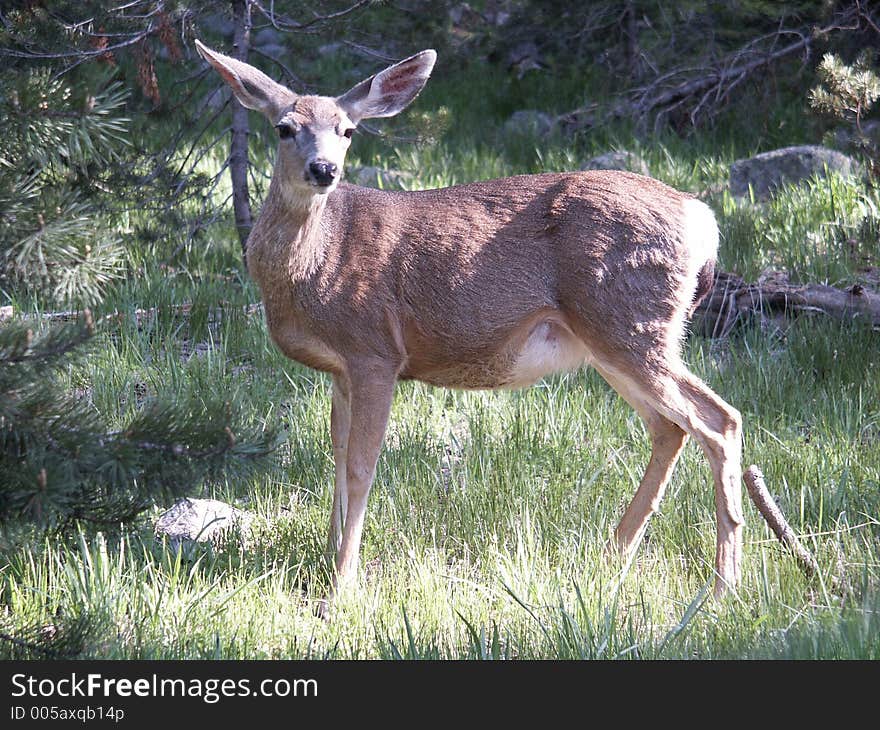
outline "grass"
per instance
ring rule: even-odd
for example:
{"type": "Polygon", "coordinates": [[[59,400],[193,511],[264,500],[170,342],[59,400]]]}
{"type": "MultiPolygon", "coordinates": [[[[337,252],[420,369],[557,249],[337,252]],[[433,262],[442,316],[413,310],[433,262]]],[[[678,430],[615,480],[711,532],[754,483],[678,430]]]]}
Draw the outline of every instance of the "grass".
{"type": "MultiPolygon", "coordinates": [[[[124,423],[150,393],[222,390],[241,402],[256,422],[281,422],[290,435],[272,470],[245,483],[216,483],[194,491],[245,507],[257,515],[253,533],[222,548],[174,552],[151,534],[160,506],[132,527],[105,536],[85,528],[73,537],[5,546],[0,567],[0,632],[15,633],[31,627],[87,625],[80,656],[100,658],[880,658],[880,352],[876,333],[858,324],[803,318],[784,331],[743,330],[727,341],[689,338],[685,356],[695,371],[745,416],[745,462],[761,465],[772,493],[822,567],[818,580],[806,581],[748,504],[743,587],[736,596],[717,602],[709,596],[715,536],[713,492],[708,464],[693,443],[686,447],[663,504],[632,562],[608,557],[604,548],[640,478],[650,452],[646,430],[631,409],[591,370],[553,377],[526,391],[484,393],[444,391],[415,383],[400,384],[368,511],[359,586],[339,596],[335,620],[327,625],[312,613],[330,580],[322,558],[334,475],[329,439],[330,385],[327,377],[288,361],[273,348],[262,320],[241,311],[259,295],[237,263],[238,246],[230,227],[215,227],[198,248],[190,243],[180,267],[161,270],[147,247],[131,250],[132,276],[111,291],[105,310],[158,307],[142,328],[124,322],[81,368],[69,373],[70,386],[86,389],[95,408],[124,423]],[[190,319],[175,318],[168,304],[195,303],[190,319]],[[223,322],[209,325],[208,310],[223,302],[223,322]]],[[[730,161],[751,152],[746,134],[718,146],[716,132],[684,142],[673,138],[637,143],[625,133],[576,142],[499,139],[496,131],[507,110],[489,92],[491,80],[469,91],[451,83],[426,94],[427,108],[468,109],[439,144],[423,147],[359,138],[353,150],[357,161],[416,172],[416,186],[429,187],[520,172],[575,168],[586,155],[621,145],[642,153],[656,177],[695,192],[723,184],[730,161]]],[[[877,193],[858,182],[830,179],[786,190],[766,205],[742,204],[721,193],[710,198],[722,230],[721,266],[752,278],[769,266],[786,268],[796,280],[838,283],[858,280],[866,263],[877,264],[877,193]]]]}

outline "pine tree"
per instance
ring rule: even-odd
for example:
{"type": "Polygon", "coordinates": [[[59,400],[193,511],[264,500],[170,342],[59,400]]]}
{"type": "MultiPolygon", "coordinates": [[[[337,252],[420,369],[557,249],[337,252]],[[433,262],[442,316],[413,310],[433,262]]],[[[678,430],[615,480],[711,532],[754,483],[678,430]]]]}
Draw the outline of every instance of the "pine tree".
{"type": "MultiPolygon", "coordinates": [[[[96,327],[87,309],[76,321],[44,327],[20,319],[0,324],[0,523],[7,532],[20,525],[61,530],[78,521],[110,525],[130,520],[159,498],[189,490],[209,476],[249,468],[271,452],[277,440],[271,430],[245,429],[235,408],[216,395],[150,401],[124,429],[115,428],[85,399],[65,388],[57,374],[77,365],[102,339],[111,319],[96,327]]],[[[128,147],[125,138],[128,120],[123,116],[126,94],[120,84],[103,79],[70,80],[37,63],[21,63],[0,74],[0,259],[0,298],[28,298],[42,306],[64,304],[81,307],[99,302],[114,279],[124,274],[124,253],[110,216],[114,194],[102,176],[106,168],[120,162],[128,147]]]]}
{"type": "MultiPolygon", "coordinates": [[[[41,535],[54,542],[81,531],[115,529],[154,504],[182,494],[193,494],[205,480],[242,477],[266,464],[280,440],[273,428],[254,423],[224,394],[203,390],[184,396],[171,394],[148,401],[122,425],[95,407],[86,389],[74,389],[69,375],[99,347],[109,345],[116,317],[94,319],[85,307],[98,304],[118,279],[129,273],[125,251],[117,234],[119,211],[146,208],[149,201],[174,213],[183,188],[205,187],[194,175],[191,183],[177,174],[169,181],[173,151],[154,157],[157,150],[130,144],[128,114],[137,111],[120,79],[125,77],[101,36],[101,22],[74,38],[66,27],[90,28],[92,24],[61,24],[58,19],[71,9],[85,18],[102,3],[52,3],[50,13],[39,0],[21,9],[0,12],[0,43],[4,65],[0,75],[0,439],[0,551],[23,542],[39,550],[41,535]],[[63,306],[83,313],[52,325],[57,317],[4,319],[9,301],[41,310],[63,306]]],[[[71,615],[22,617],[0,622],[0,659],[80,657],[89,640],[106,629],[103,616],[85,611],[71,615]]],[[[156,102],[156,79],[147,45],[135,50],[141,94],[156,102]]],[[[150,18],[158,18],[158,39],[172,50],[176,42],[165,17],[148,9],[143,16],[133,10],[132,34],[150,18]]]]}
{"type": "Polygon", "coordinates": [[[194,484],[210,476],[248,470],[275,448],[277,435],[258,426],[243,428],[237,409],[220,398],[208,401],[207,396],[158,400],[148,403],[124,429],[113,429],[86,399],[63,388],[57,375],[87,355],[101,337],[88,311],[75,321],[51,326],[38,335],[23,322],[8,323],[0,329],[0,524],[23,523],[54,529],[67,527],[77,520],[109,526],[132,519],[158,499],[191,490],[194,484]]]}
{"type": "Polygon", "coordinates": [[[826,53],[816,71],[820,82],[809,91],[810,106],[819,114],[846,125],[851,129],[850,146],[865,156],[872,176],[876,180],[880,175],[880,137],[867,133],[864,120],[880,96],[880,78],[873,68],[874,53],[866,48],[850,66],[834,53],[826,53]]]}
{"type": "Polygon", "coordinates": [[[125,143],[126,120],[120,113],[126,97],[119,83],[107,83],[94,94],[53,77],[48,68],[30,67],[0,73],[0,117],[3,133],[0,143],[0,287],[40,293],[43,299],[62,304],[77,302],[89,305],[99,301],[107,285],[119,275],[125,257],[121,244],[101,218],[99,200],[103,193],[98,171],[117,159],[125,143]]]}

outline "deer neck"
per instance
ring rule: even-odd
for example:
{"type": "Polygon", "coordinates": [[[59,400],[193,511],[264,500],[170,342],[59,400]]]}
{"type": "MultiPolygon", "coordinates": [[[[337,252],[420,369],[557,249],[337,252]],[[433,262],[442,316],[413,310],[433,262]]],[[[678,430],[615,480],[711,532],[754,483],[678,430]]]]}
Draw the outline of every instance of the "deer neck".
{"type": "Polygon", "coordinates": [[[302,281],[311,278],[320,268],[325,259],[327,242],[325,212],[328,195],[314,194],[298,185],[290,184],[282,161],[278,162],[260,217],[260,223],[265,221],[259,243],[266,249],[261,257],[273,272],[264,272],[270,276],[285,271],[289,280],[302,281]]]}

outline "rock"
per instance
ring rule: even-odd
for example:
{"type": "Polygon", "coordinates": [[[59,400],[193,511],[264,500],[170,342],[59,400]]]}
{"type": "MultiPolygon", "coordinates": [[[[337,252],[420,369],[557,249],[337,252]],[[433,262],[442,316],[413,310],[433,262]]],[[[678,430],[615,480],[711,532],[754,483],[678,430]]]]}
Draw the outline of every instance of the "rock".
{"type": "Polygon", "coordinates": [[[460,3],[449,9],[448,14],[450,20],[454,28],[458,30],[472,31],[485,23],[485,19],[480,13],[476,11],[467,3],[460,3]]]}
{"type": "Polygon", "coordinates": [[[483,16],[487,22],[496,27],[502,27],[508,23],[512,17],[510,3],[503,3],[487,2],[483,11],[483,16]]]}
{"type": "Polygon", "coordinates": [[[520,80],[528,70],[542,70],[545,66],[543,59],[537,46],[533,41],[525,41],[513,47],[507,54],[506,61],[509,70],[515,72],[520,80]]]}
{"type": "Polygon", "coordinates": [[[859,142],[861,138],[874,145],[880,145],[880,120],[869,120],[862,123],[860,134],[853,126],[837,127],[830,136],[833,145],[839,149],[846,149],[851,148],[859,142]]]}
{"type": "Polygon", "coordinates": [[[750,158],[735,161],[730,167],[730,193],[738,197],[748,196],[750,184],[757,199],[769,198],[775,189],[786,183],[797,183],[814,176],[824,177],[827,170],[849,178],[860,173],[860,166],[854,159],[840,152],[826,147],[810,145],[783,148],[760,154],[750,158]]]}
{"type": "Polygon", "coordinates": [[[650,170],[646,162],[638,155],[626,150],[608,152],[590,159],[581,166],[580,170],[621,170],[634,172],[646,176],[650,176],[650,170]]]}
{"type": "Polygon", "coordinates": [[[414,177],[411,173],[390,169],[384,169],[372,166],[349,168],[347,176],[350,181],[357,185],[368,187],[387,189],[406,189],[414,177]]]}
{"type": "Polygon", "coordinates": [[[482,9],[476,10],[465,2],[454,5],[448,11],[448,16],[454,30],[461,29],[472,31],[479,27],[487,24],[500,27],[506,24],[511,18],[510,2],[498,2],[494,0],[487,2],[480,3],[482,9]]]}
{"type": "Polygon", "coordinates": [[[545,112],[534,110],[520,110],[513,113],[503,126],[505,134],[512,135],[544,137],[550,135],[555,129],[555,123],[553,117],[545,112]]]}
{"type": "Polygon", "coordinates": [[[0,308],[0,322],[12,318],[14,313],[12,305],[7,305],[0,308]]]}
{"type": "Polygon", "coordinates": [[[175,550],[187,547],[197,542],[209,542],[215,546],[219,545],[233,532],[237,530],[241,533],[248,531],[254,516],[221,501],[210,499],[183,498],[177,502],[157,519],[154,528],[157,535],[166,537],[170,546],[175,550]]]}
{"type": "Polygon", "coordinates": [[[276,45],[282,45],[283,39],[281,34],[272,28],[263,28],[253,35],[251,42],[253,46],[262,47],[276,45]]]}
{"type": "Polygon", "coordinates": [[[185,340],[181,343],[180,362],[187,362],[193,359],[200,359],[206,357],[212,353],[215,349],[214,345],[210,342],[197,342],[193,345],[189,340],[185,340]]]}

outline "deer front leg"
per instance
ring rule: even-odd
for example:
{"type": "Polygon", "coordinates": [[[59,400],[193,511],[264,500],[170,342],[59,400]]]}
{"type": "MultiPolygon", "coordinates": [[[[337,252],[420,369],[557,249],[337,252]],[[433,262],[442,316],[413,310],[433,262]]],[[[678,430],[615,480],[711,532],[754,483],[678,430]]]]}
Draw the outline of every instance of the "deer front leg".
{"type": "Polygon", "coordinates": [[[333,564],[341,545],[344,524],[346,519],[347,503],[346,483],[347,455],[350,425],[350,393],[346,376],[333,376],[331,419],[331,438],[335,468],[335,478],[333,499],[326,553],[328,561],[333,564]]]}
{"type": "Polygon", "coordinates": [[[342,539],[337,555],[333,587],[334,593],[344,584],[356,578],[363,526],[369,492],[373,479],[389,416],[397,374],[396,370],[389,373],[386,366],[360,365],[356,368],[351,368],[349,383],[350,422],[346,457],[345,484],[345,517],[342,529],[342,539]]]}

